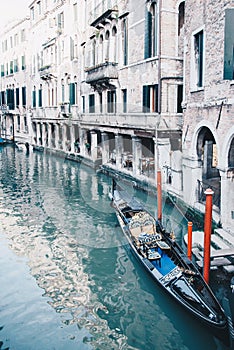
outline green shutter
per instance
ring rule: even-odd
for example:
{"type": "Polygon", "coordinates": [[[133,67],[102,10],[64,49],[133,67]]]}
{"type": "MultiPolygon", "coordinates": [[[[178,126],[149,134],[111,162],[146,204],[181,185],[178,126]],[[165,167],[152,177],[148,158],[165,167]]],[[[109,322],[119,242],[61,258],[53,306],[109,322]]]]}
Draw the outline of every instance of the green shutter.
{"type": "Polygon", "coordinates": [[[234,27],[234,10],[233,8],[231,9],[227,9],[225,12],[225,31],[224,52],[224,79],[229,80],[230,80],[234,79],[234,27]]]}
{"type": "Polygon", "coordinates": [[[69,88],[69,100],[71,105],[74,105],[75,103],[75,83],[70,83],[69,88]]]}
{"type": "Polygon", "coordinates": [[[150,108],[150,95],[149,86],[143,86],[143,112],[149,112],[150,108]]]}
{"type": "Polygon", "coordinates": [[[152,53],[152,38],[151,40],[152,34],[152,15],[148,10],[146,6],[145,19],[145,53],[144,58],[146,59],[150,57],[151,57],[152,53]]]}

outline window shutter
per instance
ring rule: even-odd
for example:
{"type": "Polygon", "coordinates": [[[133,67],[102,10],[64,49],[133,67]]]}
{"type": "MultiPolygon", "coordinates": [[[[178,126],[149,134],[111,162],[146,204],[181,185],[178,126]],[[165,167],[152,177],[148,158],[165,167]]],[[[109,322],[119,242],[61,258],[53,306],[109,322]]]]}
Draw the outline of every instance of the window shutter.
{"type": "Polygon", "coordinates": [[[229,80],[230,80],[234,79],[234,10],[233,8],[231,9],[227,9],[225,12],[225,33],[224,52],[224,79],[229,80]]]}
{"type": "Polygon", "coordinates": [[[26,87],[22,87],[22,104],[25,108],[26,104],[26,87]]]}
{"type": "Polygon", "coordinates": [[[69,88],[70,92],[69,90],[69,100],[71,105],[74,105],[75,103],[75,83],[70,83],[69,88]]]}
{"type": "Polygon", "coordinates": [[[152,34],[152,14],[147,10],[147,6],[146,8],[145,21],[145,56],[144,58],[146,59],[150,57],[151,57],[152,51],[152,42],[151,38],[152,34]]]}
{"type": "Polygon", "coordinates": [[[150,95],[149,86],[143,86],[143,112],[149,112],[150,108],[150,95]]]}
{"type": "Polygon", "coordinates": [[[19,104],[19,88],[16,88],[16,105],[18,108],[19,104]]]}

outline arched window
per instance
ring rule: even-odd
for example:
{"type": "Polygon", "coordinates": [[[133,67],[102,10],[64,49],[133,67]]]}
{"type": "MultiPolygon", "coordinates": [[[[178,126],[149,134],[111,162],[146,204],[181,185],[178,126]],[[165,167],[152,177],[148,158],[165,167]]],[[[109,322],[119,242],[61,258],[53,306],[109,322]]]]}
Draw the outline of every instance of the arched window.
{"type": "Polygon", "coordinates": [[[180,3],[178,13],[178,36],[180,36],[181,32],[182,29],[184,25],[185,13],[185,1],[184,1],[180,3]]]}
{"type": "Polygon", "coordinates": [[[113,59],[115,63],[117,60],[117,29],[115,25],[112,29],[112,35],[113,43],[112,47],[113,51],[113,59]]]}
{"type": "Polygon", "coordinates": [[[98,63],[103,63],[104,59],[104,54],[103,49],[104,51],[103,42],[103,36],[101,33],[99,40],[99,44],[100,50],[99,48],[100,54],[100,62],[98,63]]]}
{"type": "Polygon", "coordinates": [[[107,29],[105,36],[106,45],[105,60],[108,61],[109,61],[109,56],[110,40],[110,33],[107,29]]]}
{"type": "Polygon", "coordinates": [[[145,26],[145,58],[148,58],[156,56],[158,52],[158,9],[157,2],[155,1],[149,1],[146,5],[145,26]]]}
{"type": "Polygon", "coordinates": [[[231,143],[228,155],[228,167],[230,168],[234,168],[234,138],[233,138],[231,143]]]}

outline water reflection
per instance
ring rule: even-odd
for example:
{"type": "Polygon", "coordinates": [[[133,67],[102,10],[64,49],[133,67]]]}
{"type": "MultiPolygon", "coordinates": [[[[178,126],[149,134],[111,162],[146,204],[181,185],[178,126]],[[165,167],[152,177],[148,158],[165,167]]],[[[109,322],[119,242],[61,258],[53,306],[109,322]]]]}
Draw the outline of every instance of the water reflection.
{"type": "MultiPolygon", "coordinates": [[[[5,236],[9,241],[9,245],[15,256],[26,258],[30,271],[19,271],[19,275],[14,274],[14,285],[19,285],[31,275],[43,292],[43,302],[50,306],[51,313],[46,322],[49,332],[56,333],[58,339],[63,338],[61,327],[54,326],[55,315],[59,315],[61,324],[70,333],[62,345],[56,344],[55,349],[91,348],[96,349],[150,349],[194,349],[201,348],[218,349],[213,336],[205,331],[200,325],[195,322],[161,292],[157,289],[132,256],[117,224],[116,218],[108,200],[109,179],[102,175],[96,175],[91,169],[43,154],[38,153],[26,155],[15,152],[14,148],[8,147],[1,152],[1,183],[0,220],[5,236]],[[192,339],[194,332],[200,336],[192,339]]],[[[24,327],[21,337],[26,337],[31,321],[42,307],[31,301],[24,305],[25,313],[19,308],[20,319],[24,327]]],[[[4,311],[3,322],[10,327],[14,327],[10,317],[12,310],[7,308],[5,302],[8,297],[6,293],[0,292],[0,296],[4,311]]],[[[154,210],[154,199],[138,191],[138,196],[145,201],[150,210],[154,210]]],[[[183,226],[183,220],[177,213],[174,217],[175,231],[179,235],[183,226]]],[[[33,290],[32,294],[36,300],[39,292],[33,290]]],[[[44,344],[43,349],[51,349],[50,344],[44,344]]],[[[17,303],[14,294],[10,303],[17,303]]],[[[170,216],[174,209],[167,207],[170,216]]],[[[15,338],[10,331],[6,336],[15,338]]],[[[1,269],[1,276],[6,273],[5,269],[1,269]]],[[[35,332],[34,339],[39,339],[39,335],[35,332]]],[[[37,325],[42,321],[37,320],[37,325]]],[[[15,348],[20,348],[18,343],[15,348]]]]}

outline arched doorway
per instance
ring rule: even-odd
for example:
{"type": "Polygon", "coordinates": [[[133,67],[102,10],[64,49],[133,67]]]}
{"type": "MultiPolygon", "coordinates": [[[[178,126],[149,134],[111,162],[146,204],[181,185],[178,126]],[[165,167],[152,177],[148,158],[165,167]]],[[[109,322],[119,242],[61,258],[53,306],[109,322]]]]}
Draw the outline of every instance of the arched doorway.
{"type": "Polygon", "coordinates": [[[221,179],[219,171],[217,167],[218,163],[218,158],[217,147],[215,139],[210,129],[206,127],[202,127],[198,133],[197,142],[197,155],[201,165],[202,175],[202,180],[198,180],[198,198],[199,202],[205,202],[205,195],[204,193],[205,189],[210,188],[214,191],[213,202],[216,207],[220,208],[220,199],[221,179]]]}

